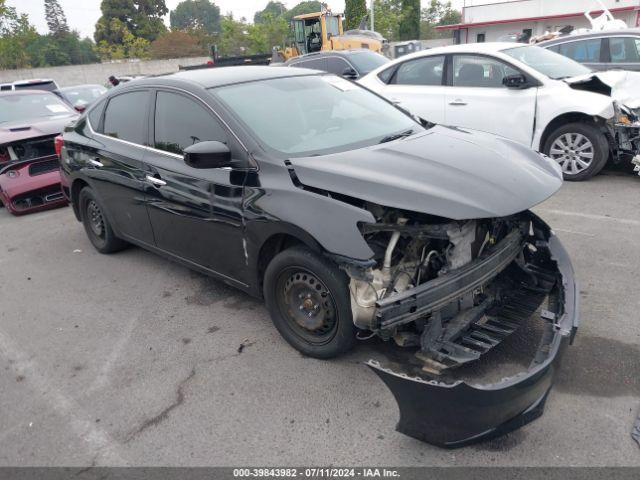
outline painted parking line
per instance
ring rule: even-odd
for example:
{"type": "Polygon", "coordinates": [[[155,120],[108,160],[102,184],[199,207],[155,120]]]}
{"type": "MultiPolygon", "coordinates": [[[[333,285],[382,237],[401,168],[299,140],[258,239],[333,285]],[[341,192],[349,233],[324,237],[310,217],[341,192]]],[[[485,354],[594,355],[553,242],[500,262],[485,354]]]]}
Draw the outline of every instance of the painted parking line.
{"type": "Polygon", "coordinates": [[[97,426],[92,416],[88,415],[77,402],[60,391],[57,385],[41,372],[41,368],[37,364],[27,353],[21,350],[9,336],[0,331],[0,356],[8,361],[15,373],[24,377],[24,382],[37,392],[37,397],[46,403],[55,412],[66,420],[73,433],[85,444],[87,451],[94,463],[118,466],[123,466],[127,465],[118,443],[104,430],[97,426]]]}

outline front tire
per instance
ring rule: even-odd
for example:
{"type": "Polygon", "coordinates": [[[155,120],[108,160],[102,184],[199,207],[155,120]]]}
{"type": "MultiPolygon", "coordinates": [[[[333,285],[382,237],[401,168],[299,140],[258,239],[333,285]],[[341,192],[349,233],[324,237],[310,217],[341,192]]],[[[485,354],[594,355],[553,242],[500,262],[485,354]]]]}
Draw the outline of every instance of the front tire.
{"type": "Polygon", "coordinates": [[[105,213],[102,205],[90,187],[84,187],[79,194],[79,202],[81,218],[86,232],[89,239],[95,248],[101,253],[105,254],[117,252],[127,247],[127,243],[116,236],[105,213]]]}
{"type": "Polygon", "coordinates": [[[550,134],[544,145],[543,152],[562,166],[564,180],[572,181],[580,181],[589,179],[599,173],[607,162],[609,155],[609,148],[606,136],[597,126],[585,123],[570,123],[560,127],[550,134]]]}
{"type": "Polygon", "coordinates": [[[281,252],[271,261],[266,270],[264,280],[264,297],[274,325],[289,344],[305,355],[312,357],[324,359],[335,357],[352,349],[355,343],[356,328],[352,319],[347,275],[334,264],[305,247],[294,247],[281,252]]]}

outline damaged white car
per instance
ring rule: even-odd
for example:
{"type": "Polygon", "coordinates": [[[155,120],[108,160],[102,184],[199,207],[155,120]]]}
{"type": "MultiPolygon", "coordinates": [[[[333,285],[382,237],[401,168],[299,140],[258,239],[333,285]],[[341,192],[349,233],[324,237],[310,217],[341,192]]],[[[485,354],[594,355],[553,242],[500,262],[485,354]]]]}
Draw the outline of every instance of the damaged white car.
{"type": "Polygon", "coordinates": [[[586,180],[600,172],[607,162],[631,161],[638,166],[640,149],[640,83],[633,72],[593,72],[587,67],[556,53],[534,46],[509,43],[478,43],[436,48],[403,57],[372,72],[358,81],[364,86],[386,97],[398,105],[432,123],[475,129],[499,135],[517,141],[549,156],[559,163],[567,180],[586,180]]]}

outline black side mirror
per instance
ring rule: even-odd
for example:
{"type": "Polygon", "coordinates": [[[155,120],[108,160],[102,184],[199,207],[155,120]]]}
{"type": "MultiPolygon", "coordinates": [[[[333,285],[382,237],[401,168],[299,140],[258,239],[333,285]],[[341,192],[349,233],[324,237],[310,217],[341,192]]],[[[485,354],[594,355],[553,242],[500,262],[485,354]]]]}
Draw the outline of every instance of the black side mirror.
{"type": "Polygon", "coordinates": [[[504,77],[502,82],[504,86],[508,88],[521,89],[528,88],[529,86],[527,79],[523,74],[517,74],[515,75],[509,75],[504,77]]]}
{"type": "Polygon", "coordinates": [[[229,167],[231,164],[231,153],[228,147],[224,143],[217,141],[204,141],[190,146],[184,149],[184,160],[186,164],[193,168],[202,169],[229,167]]]}
{"type": "Polygon", "coordinates": [[[349,67],[344,70],[342,74],[343,77],[350,80],[356,80],[360,77],[359,76],[358,72],[353,68],[349,67]]]}

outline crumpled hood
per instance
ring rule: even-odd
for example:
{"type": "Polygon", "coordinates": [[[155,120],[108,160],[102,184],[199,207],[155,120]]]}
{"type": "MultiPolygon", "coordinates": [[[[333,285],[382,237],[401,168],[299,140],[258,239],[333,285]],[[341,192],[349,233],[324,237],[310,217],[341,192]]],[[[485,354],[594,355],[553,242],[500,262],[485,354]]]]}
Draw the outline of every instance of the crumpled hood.
{"type": "Polygon", "coordinates": [[[403,139],[366,148],[331,155],[289,159],[298,179],[304,185],[346,195],[385,206],[425,213],[457,220],[506,216],[526,210],[545,200],[562,186],[562,174],[558,165],[530,149],[510,140],[485,133],[449,127],[437,126],[425,132],[403,139]]]}
{"type": "Polygon", "coordinates": [[[564,79],[565,82],[574,88],[591,91],[609,96],[614,100],[630,108],[635,109],[640,107],[640,94],[637,89],[640,84],[640,72],[616,70],[596,72],[585,75],[564,79]]]}
{"type": "Polygon", "coordinates": [[[62,132],[66,126],[80,115],[74,114],[65,114],[24,121],[0,123],[0,145],[33,138],[58,134],[62,132]]]}

